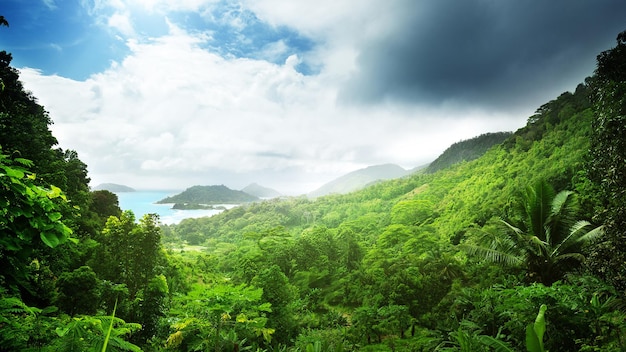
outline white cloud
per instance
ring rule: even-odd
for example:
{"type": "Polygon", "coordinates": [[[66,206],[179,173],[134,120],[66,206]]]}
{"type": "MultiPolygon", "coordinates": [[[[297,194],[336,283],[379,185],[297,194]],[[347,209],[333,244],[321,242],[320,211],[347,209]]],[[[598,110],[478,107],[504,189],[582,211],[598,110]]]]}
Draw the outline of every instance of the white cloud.
{"type": "MultiPolygon", "coordinates": [[[[243,187],[250,182],[258,182],[285,192],[307,192],[337,176],[369,165],[392,162],[410,168],[430,161],[452,143],[489,131],[516,128],[519,122],[507,115],[499,120],[500,126],[491,125],[496,119],[480,111],[468,112],[465,119],[446,120],[446,116],[458,114],[456,107],[431,108],[385,105],[364,108],[336,105],[336,94],[347,72],[354,67],[355,48],[321,43],[315,59],[325,63],[319,75],[305,76],[293,69],[302,58],[291,55],[281,66],[268,61],[239,58],[224,58],[201,47],[208,37],[206,33],[191,34],[170,23],[170,35],[143,42],[129,40],[130,56],[84,81],[76,81],[57,76],[46,76],[34,69],[23,69],[21,77],[25,84],[48,110],[55,124],[50,127],[63,148],[78,150],[81,159],[87,163],[94,185],[103,182],[123,183],[136,188],[180,189],[195,184],[223,183],[232,187],[243,187]]],[[[268,20],[310,32],[335,31],[345,21],[351,34],[359,31],[353,25],[370,18],[373,2],[363,3],[361,8],[352,3],[334,1],[302,2],[305,6],[296,9],[291,2],[282,2],[275,13],[269,10],[277,3],[261,0],[252,7],[268,20]],[[297,22],[295,15],[309,14],[297,22]],[[349,9],[357,19],[348,19],[349,9]]],[[[124,32],[132,29],[128,17],[121,16],[110,23],[124,32]]],[[[150,9],[176,5],[159,1],[137,1],[150,9]]],[[[267,48],[268,57],[284,51],[281,42],[267,48]]],[[[181,6],[199,8],[211,2],[185,1],[181,6]]],[[[123,11],[124,4],[112,4],[123,11]]]]}
{"type": "Polygon", "coordinates": [[[135,36],[135,31],[132,24],[128,14],[124,14],[119,12],[115,12],[108,20],[108,26],[113,28],[117,30],[127,37],[131,37],[135,36]]]}

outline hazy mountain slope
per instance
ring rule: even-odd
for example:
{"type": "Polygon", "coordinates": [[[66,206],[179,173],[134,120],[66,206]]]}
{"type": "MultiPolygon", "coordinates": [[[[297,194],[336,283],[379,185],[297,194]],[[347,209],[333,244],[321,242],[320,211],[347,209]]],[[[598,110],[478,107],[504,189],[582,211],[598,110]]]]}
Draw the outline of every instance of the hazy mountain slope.
{"type": "Polygon", "coordinates": [[[406,176],[409,172],[397,165],[393,164],[384,164],[380,165],[372,166],[349,173],[334,180],[326,184],[314,191],[308,194],[309,197],[317,197],[332,194],[345,194],[362,188],[373,182],[381,180],[387,180],[406,176]]]}
{"type": "Polygon", "coordinates": [[[112,192],[135,192],[135,189],[132,188],[127,186],[113,183],[102,183],[93,188],[93,190],[106,190],[112,192]]]}
{"type": "Polygon", "coordinates": [[[259,198],[241,191],[233,190],[223,185],[214,185],[210,186],[192,186],[181,193],[158,201],[159,204],[180,203],[203,204],[235,204],[249,202],[258,200],[259,198]]]}
{"type": "Polygon", "coordinates": [[[253,183],[240,190],[246,193],[260,198],[273,198],[281,196],[281,193],[271,188],[265,187],[260,185],[256,183],[253,183]]]}

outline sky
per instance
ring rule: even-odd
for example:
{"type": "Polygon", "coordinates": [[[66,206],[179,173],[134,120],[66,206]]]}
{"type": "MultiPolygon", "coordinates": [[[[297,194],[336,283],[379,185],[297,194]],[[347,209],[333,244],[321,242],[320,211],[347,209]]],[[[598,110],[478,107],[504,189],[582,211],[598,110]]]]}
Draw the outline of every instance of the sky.
{"type": "Polygon", "coordinates": [[[254,182],[290,195],[307,193],[346,173],[372,165],[391,163],[410,169],[431,162],[451,144],[489,132],[514,131],[522,127],[537,108],[566,91],[571,91],[594,72],[597,54],[615,46],[617,34],[626,29],[626,1],[620,0],[297,0],[1,0],[0,13],[10,24],[0,28],[0,50],[10,51],[23,83],[46,109],[54,123],[50,127],[61,148],[77,151],[80,159],[87,164],[92,187],[102,183],[119,183],[138,189],[181,190],[194,185],[222,184],[238,190],[254,182]]]}

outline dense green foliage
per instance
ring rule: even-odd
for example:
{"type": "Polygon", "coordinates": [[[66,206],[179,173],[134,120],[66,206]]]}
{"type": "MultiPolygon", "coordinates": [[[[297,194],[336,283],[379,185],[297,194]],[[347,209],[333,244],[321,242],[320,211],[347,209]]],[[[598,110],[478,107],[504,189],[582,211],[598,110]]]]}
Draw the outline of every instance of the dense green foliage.
{"type": "Polygon", "coordinates": [[[621,289],[626,289],[626,268],[624,264],[626,258],[626,193],[623,188],[626,183],[626,168],[624,164],[626,157],[626,142],[624,138],[626,134],[626,30],[617,37],[617,46],[600,54],[598,58],[598,65],[593,83],[594,89],[593,100],[597,118],[594,122],[591,151],[589,163],[590,175],[600,200],[598,217],[605,222],[608,240],[593,253],[597,263],[593,269],[602,277],[608,280],[621,289]]]}
{"type": "Polygon", "coordinates": [[[466,244],[469,254],[478,254],[492,261],[504,263],[511,265],[522,265],[526,268],[528,281],[540,282],[548,286],[563,278],[565,274],[580,265],[585,258],[581,251],[583,247],[604,234],[603,227],[595,227],[585,220],[577,220],[578,212],[576,199],[572,191],[562,191],[557,194],[545,181],[541,180],[533,186],[527,187],[523,200],[520,204],[517,213],[522,218],[511,221],[500,220],[499,226],[494,228],[499,232],[491,233],[483,231],[484,236],[478,236],[478,243],[474,245],[466,244]]]}
{"type": "MultiPolygon", "coordinates": [[[[20,85],[7,53],[2,53],[0,101],[1,138],[0,169],[0,350],[14,351],[354,351],[494,351],[576,351],[618,351],[626,349],[626,314],[624,308],[623,243],[624,147],[623,121],[626,34],[620,34],[617,47],[599,55],[597,74],[575,89],[540,107],[524,127],[474,160],[458,163],[432,173],[422,173],[378,183],[356,192],[313,199],[299,197],[248,203],[209,218],[183,220],[179,225],[162,225],[153,213],[137,220],[132,212],[119,209],[117,197],[109,191],[89,192],[86,167],[74,152],[54,149],[56,141],[47,127],[51,122],[46,113],[20,85]],[[22,131],[30,133],[33,144],[25,145],[22,131]]],[[[195,199],[184,203],[211,203],[195,199]]]]}

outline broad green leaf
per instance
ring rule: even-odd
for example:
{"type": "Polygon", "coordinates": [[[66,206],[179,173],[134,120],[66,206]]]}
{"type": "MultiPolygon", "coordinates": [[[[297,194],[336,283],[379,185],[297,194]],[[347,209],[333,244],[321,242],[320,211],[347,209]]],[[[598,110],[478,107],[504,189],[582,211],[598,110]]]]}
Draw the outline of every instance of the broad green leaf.
{"type": "Polygon", "coordinates": [[[41,232],[40,236],[42,241],[47,245],[52,248],[53,248],[57,246],[61,243],[61,241],[57,235],[53,233],[47,232],[41,232]]]}
{"type": "Polygon", "coordinates": [[[481,343],[492,348],[494,351],[499,352],[513,352],[514,350],[506,343],[495,338],[491,336],[485,335],[480,335],[478,339],[482,342],[481,343]]]}
{"type": "MultiPolygon", "coordinates": [[[[107,345],[110,339],[112,330],[113,330],[113,320],[112,318],[106,334],[103,346],[102,347],[102,352],[106,352],[107,348],[107,345]]],[[[116,299],[111,317],[114,318],[115,316],[117,305],[117,299],[116,299]]]]}
{"type": "Polygon", "coordinates": [[[56,334],[60,337],[62,337],[66,335],[69,332],[70,328],[71,327],[68,327],[64,329],[60,327],[57,327],[55,330],[56,334]]]}
{"type": "Polygon", "coordinates": [[[532,324],[528,324],[526,328],[526,348],[528,352],[542,352],[541,346],[539,342],[539,340],[536,333],[535,334],[534,325],[532,324]]]}
{"type": "Polygon", "coordinates": [[[529,324],[526,329],[526,343],[527,351],[532,352],[545,352],[543,344],[543,337],[546,328],[545,315],[547,308],[546,304],[542,304],[540,308],[534,324],[529,324]]]}
{"type": "Polygon", "coordinates": [[[544,303],[540,307],[539,312],[536,318],[534,325],[534,329],[539,341],[542,352],[543,350],[543,337],[546,329],[545,314],[547,307],[544,303]]]}
{"type": "Polygon", "coordinates": [[[61,189],[60,188],[53,185],[52,186],[51,184],[50,189],[47,193],[48,197],[51,199],[56,198],[62,196],[63,193],[61,189]]]}
{"type": "Polygon", "coordinates": [[[3,168],[8,176],[14,178],[18,179],[22,179],[25,175],[25,174],[23,171],[19,170],[9,167],[3,167],[3,168]]]}
{"type": "Polygon", "coordinates": [[[48,213],[47,216],[49,220],[55,222],[60,220],[62,216],[63,215],[59,212],[51,212],[53,213],[48,213]]]}

